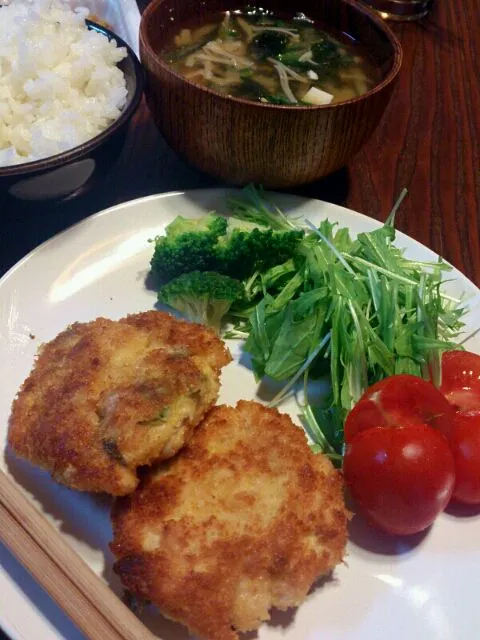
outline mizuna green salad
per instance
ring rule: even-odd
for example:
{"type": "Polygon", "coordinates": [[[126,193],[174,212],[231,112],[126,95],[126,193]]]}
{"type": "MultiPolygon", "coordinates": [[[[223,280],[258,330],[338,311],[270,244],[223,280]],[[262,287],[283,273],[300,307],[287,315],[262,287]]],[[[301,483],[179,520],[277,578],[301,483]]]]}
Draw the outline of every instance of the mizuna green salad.
{"type": "Polygon", "coordinates": [[[277,405],[294,391],[302,388],[301,413],[314,450],[323,452],[336,461],[341,461],[344,421],[347,414],[369,385],[393,374],[407,373],[438,380],[442,352],[457,347],[455,339],[463,325],[462,318],[465,311],[460,300],[442,294],[441,287],[451,267],[442,261],[427,263],[409,260],[395,244],[395,207],[382,227],[353,238],[348,230],[324,218],[317,228],[307,220],[293,220],[266,200],[262,191],[250,186],[244,189],[240,199],[230,198],[227,203],[230,214],[228,218],[212,213],[198,219],[178,217],[166,228],[166,235],[156,238],[151,270],[159,289],[159,300],[184,314],[187,318],[212,326],[226,338],[244,339],[244,348],[250,355],[255,376],[259,380],[266,376],[283,383],[283,387],[270,404],[277,405]],[[310,401],[309,383],[320,378],[328,379],[330,391],[319,405],[310,401]]]}

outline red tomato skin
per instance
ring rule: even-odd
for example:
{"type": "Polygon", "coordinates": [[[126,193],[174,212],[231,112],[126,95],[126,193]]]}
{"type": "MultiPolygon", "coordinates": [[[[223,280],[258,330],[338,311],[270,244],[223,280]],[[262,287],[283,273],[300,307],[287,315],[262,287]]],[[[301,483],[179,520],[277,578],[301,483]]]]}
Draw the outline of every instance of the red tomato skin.
{"type": "Polygon", "coordinates": [[[476,411],[480,411],[480,356],[471,352],[463,351],[448,351],[443,354],[442,359],[442,381],[440,389],[450,403],[457,409],[464,412],[476,411]]]}
{"type": "Polygon", "coordinates": [[[444,396],[432,383],[413,375],[403,374],[388,377],[369,387],[347,416],[344,427],[344,438],[347,443],[351,442],[357,433],[373,427],[403,427],[411,425],[426,424],[437,429],[448,437],[452,428],[454,416],[454,410],[444,396]]]}
{"type": "Polygon", "coordinates": [[[455,463],[456,479],[452,499],[458,502],[475,505],[480,503],[480,413],[473,414],[457,413],[452,434],[450,438],[450,447],[452,451],[455,463]]]}
{"type": "Polygon", "coordinates": [[[399,535],[409,535],[425,530],[445,508],[451,497],[455,481],[454,460],[446,439],[443,434],[423,424],[401,428],[389,429],[378,427],[362,431],[346,446],[343,469],[345,481],[361,511],[371,524],[387,533],[399,535]]]}

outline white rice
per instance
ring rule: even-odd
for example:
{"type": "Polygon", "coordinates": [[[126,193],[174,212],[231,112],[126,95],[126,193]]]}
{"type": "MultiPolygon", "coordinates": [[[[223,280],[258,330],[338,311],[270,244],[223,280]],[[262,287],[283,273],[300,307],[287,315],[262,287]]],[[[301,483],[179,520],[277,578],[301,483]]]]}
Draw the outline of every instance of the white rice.
{"type": "Polygon", "coordinates": [[[71,9],[65,0],[11,0],[10,4],[0,8],[0,166],[7,166],[48,157],[77,146],[97,135],[118,118],[126,102],[127,93],[124,75],[116,65],[127,55],[125,48],[120,48],[102,34],[87,29],[85,21],[89,9],[81,8],[71,9]]]}

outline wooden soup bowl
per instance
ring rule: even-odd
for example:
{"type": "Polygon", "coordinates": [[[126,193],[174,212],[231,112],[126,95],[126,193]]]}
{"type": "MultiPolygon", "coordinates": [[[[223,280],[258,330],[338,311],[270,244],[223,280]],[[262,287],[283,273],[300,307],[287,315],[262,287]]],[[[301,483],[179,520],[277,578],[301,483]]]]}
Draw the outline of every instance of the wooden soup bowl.
{"type": "MultiPolygon", "coordinates": [[[[362,96],[332,105],[291,107],[259,103],[223,95],[185,79],[160,58],[159,53],[169,45],[180,24],[190,20],[199,23],[213,13],[245,7],[251,0],[152,0],[142,16],[140,28],[140,58],[146,70],[146,98],[153,117],[166,141],[181,157],[201,170],[235,184],[257,183],[269,188],[285,188],[314,181],[342,167],[364,144],[378,124],[389,101],[402,62],[402,50],[397,38],[377,15],[353,0],[303,0],[295,9],[337,31],[345,32],[362,44],[376,64],[382,68],[383,81],[362,96]]],[[[262,0],[261,6],[288,15],[292,15],[291,0],[262,0]]]]}

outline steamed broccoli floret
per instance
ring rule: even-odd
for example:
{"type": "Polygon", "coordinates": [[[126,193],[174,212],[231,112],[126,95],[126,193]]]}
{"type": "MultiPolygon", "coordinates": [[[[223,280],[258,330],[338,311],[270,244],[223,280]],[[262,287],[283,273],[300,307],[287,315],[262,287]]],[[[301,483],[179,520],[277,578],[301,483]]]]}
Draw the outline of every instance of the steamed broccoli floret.
{"type": "Polygon", "coordinates": [[[226,219],[213,213],[197,218],[185,218],[182,216],[177,216],[166,228],[166,235],[170,238],[176,237],[182,234],[194,232],[194,233],[205,232],[212,234],[217,237],[226,233],[228,223],[226,219]]]}
{"type": "Polygon", "coordinates": [[[158,236],[155,240],[155,248],[151,263],[152,274],[161,281],[168,281],[184,273],[196,270],[202,271],[215,270],[215,246],[219,237],[226,233],[227,222],[225,218],[211,214],[197,219],[189,219],[179,216],[166,227],[166,236],[158,236]]]}
{"type": "Polygon", "coordinates": [[[214,272],[206,272],[195,271],[181,275],[165,285],[162,286],[158,294],[159,302],[166,304],[180,312],[190,321],[203,324],[210,327],[219,332],[223,318],[233,303],[243,297],[244,287],[242,283],[236,279],[214,272]]]}
{"type": "Polygon", "coordinates": [[[273,230],[256,222],[234,218],[227,219],[213,214],[204,217],[193,220],[178,217],[166,228],[166,236],[157,237],[155,241],[155,250],[151,262],[152,273],[162,281],[167,282],[181,274],[193,271],[214,271],[241,280],[247,278],[257,270],[263,271],[292,257],[298,244],[305,234],[301,230],[273,230]]]}
{"type": "Polygon", "coordinates": [[[220,237],[216,246],[216,252],[218,260],[217,270],[244,280],[257,270],[262,272],[273,266],[284,262],[294,254],[297,246],[304,236],[303,231],[275,231],[271,229],[259,228],[254,228],[250,231],[242,231],[240,226],[229,231],[226,236],[220,237]]]}

